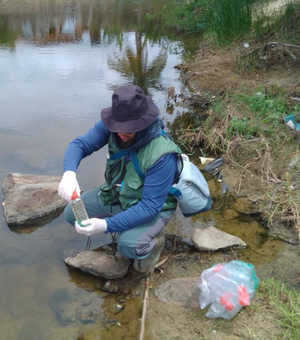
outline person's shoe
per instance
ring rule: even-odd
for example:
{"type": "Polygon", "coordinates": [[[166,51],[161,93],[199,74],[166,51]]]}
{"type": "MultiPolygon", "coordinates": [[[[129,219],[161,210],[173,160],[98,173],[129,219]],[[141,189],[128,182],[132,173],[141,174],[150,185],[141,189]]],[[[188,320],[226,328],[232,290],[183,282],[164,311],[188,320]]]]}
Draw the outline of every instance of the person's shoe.
{"type": "Polygon", "coordinates": [[[156,245],[155,247],[147,258],[139,260],[140,259],[135,259],[133,264],[133,268],[137,271],[141,273],[146,273],[153,269],[158,262],[162,251],[165,245],[165,235],[161,232],[153,239],[155,239],[156,245]]]}

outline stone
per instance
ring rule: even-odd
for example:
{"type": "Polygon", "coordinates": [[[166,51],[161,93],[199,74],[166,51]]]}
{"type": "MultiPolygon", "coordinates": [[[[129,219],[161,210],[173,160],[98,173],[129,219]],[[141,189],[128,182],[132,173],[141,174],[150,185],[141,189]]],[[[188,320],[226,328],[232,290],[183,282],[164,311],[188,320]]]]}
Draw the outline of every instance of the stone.
{"type": "Polygon", "coordinates": [[[36,218],[46,215],[63,208],[66,206],[67,202],[58,195],[57,190],[61,177],[59,176],[31,175],[29,174],[9,173],[3,184],[3,192],[5,197],[5,201],[3,204],[4,214],[7,224],[24,224],[36,218]]]}
{"type": "Polygon", "coordinates": [[[50,306],[62,324],[65,325],[79,321],[83,323],[91,323],[98,319],[99,315],[103,313],[101,307],[103,300],[100,296],[94,293],[86,292],[79,288],[75,287],[76,288],[65,288],[54,291],[49,298],[49,302],[50,306]]]}
{"type": "Polygon", "coordinates": [[[257,214],[257,207],[254,203],[254,202],[249,201],[248,199],[243,197],[239,197],[233,202],[232,207],[234,209],[238,212],[244,214],[248,215],[253,214],[257,214]]]}
{"type": "Polygon", "coordinates": [[[194,245],[198,250],[205,251],[214,251],[230,247],[244,248],[248,245],[239,238],[224,232],[214,227],[210,226],[211,227],[207,227],[199,229],[195,229],[191,238],[194,245]]]}
{"type": "Polygon", "coordinates": [[[110,293],[116,293],[120,290],[120,286],[118,281],[110,280],[108,280],[102,288],[102,290],[110,293]]]}
{"type": "Polygon", "coordinates": [[[180,307],[186,309],[200,309],[199,298],[200,290],[196,284],[198,278],[192,277],[188,277],[186,278],[178,278],[172,279],[163,283],[159,287],[155,292],[155,295],[159,300],[176,307],[180,307]]]}
{"type": "Polygon", "coordinates": [[[239,215],[239,214],[236,210],[232,209],[226,209],[225,211],[224,209],[222,216],[223,214],[224,219],[228,221],[232,220],[238,217],[239,215]]]}
{"type": "Polygon", "coordinates": [[[116,255],[117,261],[113,255],[108,255],[101,252],[91,251],[85,251],[79,253],[74,257],[69,257],[65,259],[65,263],[71,267],[78,269],[86,273],[92,274],[92,275],[110,280],[113,279],[118,279],[124,277],[127,273],[132,260],[123,257],[117,253],[116,255]]]}

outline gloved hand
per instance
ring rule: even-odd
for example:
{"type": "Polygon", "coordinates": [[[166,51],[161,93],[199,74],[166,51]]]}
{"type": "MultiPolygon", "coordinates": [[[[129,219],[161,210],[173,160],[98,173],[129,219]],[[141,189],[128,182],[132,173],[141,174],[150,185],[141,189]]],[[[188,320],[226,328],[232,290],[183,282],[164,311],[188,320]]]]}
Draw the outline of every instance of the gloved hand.
{"type": "Polygon", "coordinates": [[[58,190],[58,194],[63,198],[70,202],[73,192],[76,191],[77,195],[80,196],[80,188],[76,178],[76,173],[72,171],[65,171],[63,175],[61,182],[59,183],[58,190]]]}
{"type": "Polygon", "coordinates": [[[92,236],[97,234],[103,232],[107,231],[107,224],[105,220],[105,219],[92,218],[81,222],[82,226],[80,226],[76,220],[75,224],[75,228],[78,233],[84,234],[88,236],[92,236]]]}

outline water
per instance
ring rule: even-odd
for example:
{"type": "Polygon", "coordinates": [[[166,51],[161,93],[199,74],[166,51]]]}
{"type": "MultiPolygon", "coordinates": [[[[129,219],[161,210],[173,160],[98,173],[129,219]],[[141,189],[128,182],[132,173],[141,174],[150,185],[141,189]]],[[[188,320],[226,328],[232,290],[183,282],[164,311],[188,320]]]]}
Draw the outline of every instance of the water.
{"type": "MultiPolygon", "coordinates": [[[[193,52],[189,38],[162,31],[157,22],[149,23],[145,20],[145,13],[155,13],[169,1],[59,0],[0,0],[0,170],[0,183],[10,172],[51,175],[62,175],[62,166],[64,151],[68,143],[78,135],[85,133],[100,117],[101,108],[110,106],[112,90],[119,86],[133,82],[143,87],[158,106],[166,123],[171,124],[186,111],[178,107],[171,111],[166,102],[166,88],[175,86],[175,92],[180,93],[187,90],[179,78],[179,72],[173,67],[193,52]]],[[[86,299],[98,284],[103,284],[99,279],[68,269],[62,261],[66,256],[85,249],[87,237],[77,234],[67,223],[60,213],[35,223],[19,227],[6,225],[3,215],[0,220],[0,340],[89,339],[134,339],[138,333],[141,301],[134,299],[126,307],[127,312],[119,315],[123,327],[109,326],[100,318],[95,323],[85,323],[77,320],[64,324],[53,309],[53,302],[65,288],[70,293],[77,287],[86,299]]],[[[102,149],[82,162],[78,172],[78,179],[82,189],[87,190],[102,183],[106,150],[102,149]]],[[[179,213],[169,229],[176,233],[184,230],[183,235],[188,238],[193,227],[205,223],[205,220],[184,219],[179,213]]],[[[100,306],[103,310],[111,302],[98,291],[100,306]]],[[[99,247],[107,241],[94,237],[91,248],[99,247]]],[[[196,47],[195,38],[191,38],[196,47]]]]}
{"type": "MultiPolygon", "coordinates": [[[[51,0],[7,1],[1,0],[0,5],[0,164],[0,183],[12,172],[52,175],[61,175],[64,151],[68,143],[75,137],[86,132],[100,117],[101,108],[110,106],[112,91],[118,86],[133,82],[143,87],[159,107],[165,122],[172,122],[183,110],[178,108],[173,114],[166,113],[166,88],[174,86],[178,94],[185,89],[179,79],[179,72],[173,67],[182,61],[183,51],[192,52],[187,48],[187,42],[176,36],[164,34],[157,30],[157,22],[150,24],[145,20],[145,13],[156,13],[168,1],[93,1],[51,0]]],[[[56,214],[37,223],[20,227],[7,226],[3,217],[0,221],[0,318],[1,340],[32,339],[76,339],[85,336],[93,339],[101,335],[102,339],[119,338],[120,333],[132,339],[138,330],[140,302],[134,300],[125,306],[131,313],[118,317],[123,327],[102,325],[101,319],[91,324],[75,321],[65,325],[52,307],[54,301],[64,289],[71,292],[77,286],[87,298],[100,280],[68,269],[62,261],[66,256],[85,249],[86,237],[77,234],[66,222],[63,215],[56,214]],[[128,326],[127,318],[134,317],[134,328],[128,326]]],[[[83,161],[78,172],[78,179],[82,189],[88,189],[103,183],[105,149],[83,161]]],[[[92,249],[107,241],[93,238],[92,249]]],[[[105,310],[105,304],[109,305],[109,298],[99,305],[105,310]]]]}

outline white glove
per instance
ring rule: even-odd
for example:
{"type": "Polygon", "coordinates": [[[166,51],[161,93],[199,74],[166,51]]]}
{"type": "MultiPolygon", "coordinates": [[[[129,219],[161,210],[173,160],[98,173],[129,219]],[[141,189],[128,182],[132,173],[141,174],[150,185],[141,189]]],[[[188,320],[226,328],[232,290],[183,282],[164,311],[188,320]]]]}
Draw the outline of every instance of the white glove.
{"type": "Polygon", "coordinates": [[[78,197],[79,195],[80,197],[80,188],[76,178],[76,173],[72,171],[65,171],[63,175],[61,182],[59,183],[58,190],[58,194],[63,198],[70,202],[73,192],[76,191],[78,197]]]}
{"type": "Polygon", "coordinates": [[[103,232],[107,231],[107,224],[105,220],[105,219],[92,218],[81,222],[82,227],[76,220],[75,224],[75,228],[78,233],[84,234],[88,236],[92,236],[97,234],[103,232]]]}

